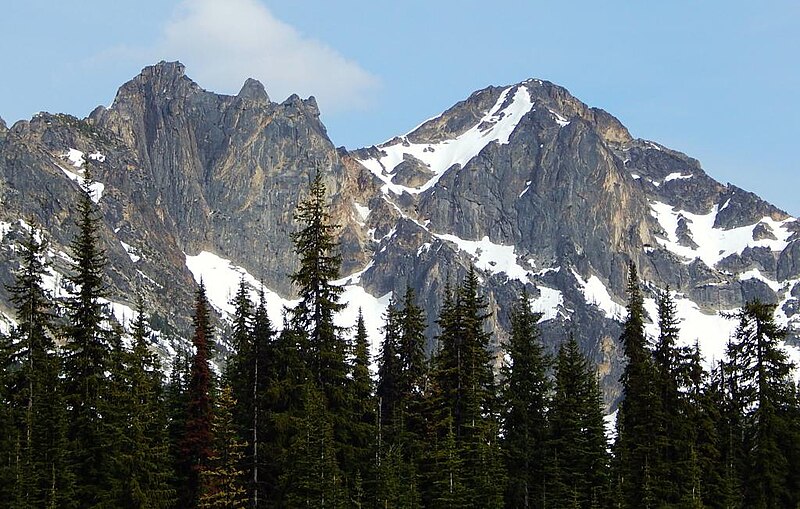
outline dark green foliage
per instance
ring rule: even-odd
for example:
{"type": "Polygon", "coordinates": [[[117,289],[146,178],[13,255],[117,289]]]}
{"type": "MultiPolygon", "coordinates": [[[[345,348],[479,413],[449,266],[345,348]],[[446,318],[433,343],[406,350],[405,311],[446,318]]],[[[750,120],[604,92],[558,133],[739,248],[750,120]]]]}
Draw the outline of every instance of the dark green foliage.
{"type": "Polygon", "coordinates": [[[246,475],[242,468],[245,457],[245,444],[240,441],[233,419],[232,410],[236,405],[230,387],[222,387],[216,402],[212,425],[213,439],[212,451],[207,461],[207,466],[201,473],[201,492],[198,507],[210,509],[239,509],[247,506],[247,498],[245,489],[246,475]]]}
{"type": "Polygon", "coordinates": [[[338,226],[330,224],[330,216],[327,211],[325,187],[320,173],[317,173],[311,185],[308,197],[298,205],[295,219],[303,225],[300,230],[292,235],[295,251],[300,259],[300,266],[290,278],[297,288],[300,300],[292,312],[292,325],[295,330],[306,335],[308,343],[307,360],[316,380],[324,390],[329,405],[336,408],[343,402],[346,373],[346,345],[341,336],[341,331],[333,323],[333,316],[345,307],[339,301],[343,288],[332,283],[339,275],[342,257],[334,252],[337,247],[332,235],[338,226]]]}
{"type": "MultiPolygon", "coordinates": [[[[447,450],[437,450],[435,455],[427,460],[427,469],[453,454],[457,455],[458,469],[450,469],[462,479],[466,493],[461,500],[473,507],[494,507],[502,503],[503,471],[498,442],[499,425],[497,394],[488,346],[490,334],[485,331],[487,302],[478,293],[478,276],[471,269],[454,296],[447,297],[440,313],[440,349],[435,361],[432,376],[433,393],[428,407],[434,428],[430,431],[447,450]],[[448,434],[453,434],[454,448],[447,445],[448,434]]],[[[427,494],[429,504],[436,500],[436,496],[427,494]]],[[[450,505],[452,501],[442,499],[440,503],[450,505]]],[[[454,493],[448,490],[440,496],[454,493]]],[[[432,482],[435,493],[437,484],[432,482]]]]}
{"type": "Polygon", "coordinates": [[[656,508],[654,491],[655,475],[658,471],[657,423],[652,410],[660,406],[656,385],[657,375],[644,331],[645,309],[636,267],[631,263],[629,270],[628,297],[628,313],[620,340],[628,362],[620,379],[625,397],[619,405],[617,420],[617,438],[614,446],[615,474],[624,507],[656,508]]]}
{"type": "Polygon", "coordinates": [[[126,390],[117,395],[124,414],[125,426],[120,428],[116,438],[120,452],[116,464],[115,480],[109,504],[115,507],[135,509],[172,507],[174,500],[174,490],[168,485],[173,476],[167,431],[167,417],[163,397],[163,378],[160,362],[156,354],[150,350],[150,334],[142,298],[137,297],[137,316],[131,332],[133,349],[129,352],[124,374],[126,390]]]}
{"type": "Polygon", "coordinates": [[[8,287],[16,313],[17,324],[0,355],[4,360],[1,392],[4,414],[6,451],[12,453],[13,460],[6,471],[14,474],[0,479],[7,488],[14,487],[13,491],[1,494],[14,507],[42,507],[68,505],[71,493],[71,475],[65,460],[66,447],[65,436],[66,424],[59,377],[59,360],[55,352],[52,299],[44,288],[42,279],[46,269],[44,262],[46,244],[39,241],[39,233],[32,228],[21,246],[21,261],[14,286],[8,287]]]}
{"type": "Polygon", "coordinates": [[[288,507],[329,508],[343,508],[348,507],[344,477],[340,469],[336,458],[333,427],[329,419],[329,415],[324,406],[324,397],[314,385],[310,383],[305,386],[303,398],[305,406],[302,416],[298,418],[297,433],[289,450],[288,459],[281,480],[288,507]]]}
{"type": "Polygon", "coordinates": [[[264,475],[269,467],[265,463],[265,440],[269,440],[268,433],[269,402],[267,396],[269,386],[275,375],[275,355],[273,342],[274,332],[267,313],[265,300],[262,292],[258,306],[254,308],[249,296],[249,290],[243,279],[232,302],[235,307],[231,340],[234,350],[229,356],[225,372],[225,378],[233,393],[238,395],[237,401],[231,410],[239,437],[246,442],[244,471],[247,478],[246,487],[254,506],[258,507],[263,501],[263,496],[259,496],[264,489],[264,475]]]}
{"type": "Polygon", "coordinates": [[[378,361],[378,379],[376,393],[378,399],[380,424],[382,428],[382,434],[385,440],[393,441],[397,434],[400,418],[402,364],[399,353],[400,335],[400,313],[393,299],[389,304],[384,315],[383,338],[380,355],[378,361]]]}
{"type": "Polygon", "coordinates": [[[794,446],[797,435],[793,432],[796,425],[791,418],[796,416],[795,384],[792,375],[793,365],[777,343],[785,337],[785,330],[775,324],[773,316],[775,306],[751,300],[735,316],[739,321],[735,336],[729,344],[725,369],[727,373],[731,400],[735,404],[741,419],[741,446],[744,460],[740,471],[744,502],[746,506],[763,508],[792,507],[800,502],[800,494],[788,490],[792,473],[789,453],[794,446]]]}
{"type": "Polygon", "coordinates": [[[602,398],[595,371],[580,351],[576,340],[571,336],[561,347],[557,358],[555,376],[555,390],[549,415],[550,436],[547,449],[549,456],[547,468],[551,473],[548,507],[604,507],[608,502],[609,464],[602,409],[602,398]]]}
{"type": "Polygon", "coordinates": [[[180,507],[196,507],[201,493],[201,475],[208,465],[208,460],[212,452],[212,420],[211,387],[212,381],[209,363],[212,332],[209,320],[209,311],[204,285],[201,281],[196,294],[194,319],[194,334],[192,338],[194,353],[191,362],[187,390],[187,402],[185,428],[180,444],[179,474],[186,480],[178,494],[178,503],[180,507]]]}
{"type": "MultiPolygon", "coordinates": [[[[359,310],[354,340],[354,348],[349,388],[349,435],[350,439],[344,450],[344,456],[343,467],[345,471],[354,473],[350,480],[354,484],[357,476],[362,489],[366,487],[372,487],[371,483],[374,479],[372,466],[374,461],[377,438],[377,425],[376,404],[374,385],[370,371],[369,341],[361,310],[359,310]]],[[[352,485],[349,492],[354,493],[356,486],[352,485]]]]}
{"type": "Polygon", "coordinates": [[[104,275],[106,260],[99,238],[100,218],[89,192],[91,180],[87,179],[84,183],[78,206],[78,231],[70,246],[75,263],[70,279],[73,289],[66,303],[69,322],[66,331],[64,366],[64,395],[68,411],[68,464],[75,477],[75,495],[77,503],[82,506],[99,503],[111,492],[117,452],[115,438],[118,427],[122,425],[122,416],[115,397],[121,391],[122,347],[118,329],[107,327],[112,320],[103,299],[106,294],[104,275]]]}
{"type": "Polygon", "coordinates": [[[548,432],[547,411],[552,384],[547,375],[551,362],[544,351],[537,324],[542,315],[531,311],[527,293],[523,293],[511,312],[511,333],[506,348],[508,363],[502,367],[503,382],[501,399],[503,403],[503,453],[509,481],[505,494],[507,507],[524,507],[540,506],[545,496],[544,489],[547,461],[545,446],[548,432]]]}

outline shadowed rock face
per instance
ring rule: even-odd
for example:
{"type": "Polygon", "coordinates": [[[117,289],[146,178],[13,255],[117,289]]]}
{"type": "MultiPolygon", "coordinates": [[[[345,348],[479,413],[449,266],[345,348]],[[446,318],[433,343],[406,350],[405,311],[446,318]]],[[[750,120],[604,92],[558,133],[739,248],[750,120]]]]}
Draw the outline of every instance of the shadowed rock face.
{"type": "MultiPolygon", "coordinates": [[[[160,62],[122,86],[110,108],[99,107],[86,120],[46,113],[8,128],[0,119],[0,221],[36,223],[51,235],[57,271],[69,270],[61,256],[73,234],[77,185],[69,179],[89,167],[91,175],[105,187],[98,204],[103,215],[101,238],[111,263],[111,295],[123,302],[139,290],[155,313],[154,326],[166,334],[187,335],[193,287],[185,256],[205,250],[231,260],[287,299],[294,294],[287,275],[296,267],[289,234],[296,230],[294,210],[316,172],[322,172],[331,197],[331,217],[338,224],[344,276],[365,269],[359,283],[375,297],[413,285],[429,316],[431,346],[436,330],[434,321],[446,282],[461,279],[472,262],[477,264],[494,315],[495,341],[504,339],[510,305],[524,287],[535,298],[559,293],[561,301],[542,325],[553,348],[572,330],[602,368],[608,400],[613,400],[620,369],[619,322],[583,294],[580,286],[594,276],[607,290],[614,306],[624,306],[626,264],[634,260],[651,287],[669,285],[707,311],[733,308],[752,296],[780,303],[791,324],[800,306],[789,291],[800,274],[797,227],[785,213],[748,192],[716,182],[705,174],[696,160],[651,142],[634,139],[613,115],[585,105],[555,84],[537,80],[481,90],[404,136],[377,146],[349,152],[335,149],[321,122],[315,100],[293,96],[281,103],[272,102],[261,83],[248,79],[235,97],[206,92],[185,75],[183,64],[160,62]],[[699,227],[704,220],[712,233],[752,228],[752,243],[715,257],[699,227]],[[430,163],[444,151],[465,152],[464,139],[480,144],[471,156],[441,169],[430,163]],[[508,249],[522,276],[483,258],[491,249],[508,249]],[[654,212],[658,202],[676,214],[674,226],[654,212]],[[68,149],[80,150],[88,162],[78,169],[68,149]],[[515,114],[514,123],[503,136],[492,130],[515,114]],[[756,270],[774,284],[743,276],[756,270]],[[389,168],[389,152],[400,154],[389,168]],[[519,110],[518,96],[530,100],[519,110]],[[464,242],[481,243],[477,251],[464,242]],[[772,289],[785,281],[787,290],[772,289]]],[[[11,225],[0,244],[0,282],[11,282],[17,226],[11,225]]],[[[6,292],[0,289],[0,310],[8,311],[6,292]]]]}

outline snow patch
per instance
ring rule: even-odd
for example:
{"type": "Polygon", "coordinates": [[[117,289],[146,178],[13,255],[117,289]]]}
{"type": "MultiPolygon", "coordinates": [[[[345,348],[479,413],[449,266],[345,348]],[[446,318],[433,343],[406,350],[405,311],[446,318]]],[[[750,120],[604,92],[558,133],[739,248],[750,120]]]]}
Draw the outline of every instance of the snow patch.
{"type": "MultiPolygon", "coordinates": [[[[234,306],[230,303],[237,291],[241,280],[244,279],[250,291],[250,297],[253,302],[257,302],[259,293],[263,288],[269,317],[274,328],[281,329],[283,322],[283,313],[285,308],[293,308],[300,301],[281,298],[279,294],[264,286],[245,269],[232,263],[231,261],[209,252],[204,251],[194,256],[186,255],[186,264],[197,282],[203,281],[210,304],[227,318],[234,313],[234,306]]],[[[358,280],[357,276],[369,269],[369,264],[364,270],[333,283],[345,287],[340,301],[347,307],[334,318],[335,324],[341,327],[350,328],[356,324],[358,309],[361,308],[370,342],[373,357],[377,355],[379,349],[383,316],[391,298],[391,292],[379,297],[374,297],[360,286],[350,283],[358,280]]]]}
{"type": "Polygon", "coordinates": [[[674,180],[683,179],[689,179],[693,178],[693,174],[684,175],[679,172],[675,172],[668,175],[664,178],[664,183],[674,180]]]}
{"type": "Polygon", "coordinates": [[[141,256],[137,254],[137,250],[130,245],[120,240],[120,243],[133,263],[138,262],[141,258],[141,256]]]}
{"type": "Polygon", "coordinates": [[[405,135],[395,144],[378,146],[384,155],[377,158],[358,160],[384,183],[383,192],[419,194],[434,186],[448,169],[455,165],[463,166],[478,154],[489,144],[496,141],[500,144],[506,144],[521,118],[533,108],[533,102],[526,87],[508,87],[500,95],[495,104],[483,118],[469,130],[452,140],[448,140],[437,143],[410,143],[405,135]],[[396,166],[403,161],[406,154],[423,162],[435,175],[420,187],[408,187],[392,183],[396,166]],[[515,89],[511,104],[503,108],[506,98],[515,89]]]}
{"type": "Polygon", "coordinates": [[[357,213],[361,219],[362,222],[366,220],[369,215],[371,211],[368,207],[363,206],[356,202],[353,202],[355,208],[357,213]]]}
{"type": "Polygon", "coordinates": [[[564,306],[564,298],[562,292],[558,290],[543,286],[537,286],[540,292],[540,296],[530,300],[530,307],[533,312],[542,313],[541,321],[556,319],[559,314],[559,308],[564,306]]]}
{"type": "Polygon", "coordinates": [[[568,120],[564,117],[557,113],[552,110],[549,110],[553,117],[553,118],[559,126],[564,127],[570,124],[570,121],[568,120]]]}
{"type": "Polygon", "coordinates": [[[614,320],[621,321],[624,317],[626,313],[625,307],[618,304],[614,301],[606,287],[598,277],[594,275],[585,280],[573,269],[570,270],[577,281],[586,303],[593,305],[602,311],[606,317],[614,320]]]}
{"type": "Polygon", "coordinates": [[[769,217],[765,217],[751,225],[725,230],[713,227],[719,208],[716,204],[709,213],[702,215],[674,209],[671,205],[653,200],[650,204],[652,214],[666,232],[667,238],[657,238],[658,242],[670,251],[688,260],[700,259],[710,267],[731,254],[739,254],[747,247],[766,247],[773,251],[782,251],[786,246],[791,233],[785,226],[795,218],[790,218],[783,221],[776,221],[769,217]],[[676,232],[680,215],[685,218],[693,240],[699,245],[696,249],[679,244],[676,232]],[[760,221],[767,224],[775,234],[776,239],[753,240],[753,230],[760,221]]]}
{"type": "Polygon", "coordinates": [[[514,246],[502,245],[491,242],[488,236],[484,236],[480,241],[465,240],[450,234],[433,234],[438,238],[456,244],[459,249],[468,253],[476,258],[475,267],[495,274],[504,273],[511,279],[516,279],[523,282],[528,282],[528,271],[518,264],[514,246]]]}

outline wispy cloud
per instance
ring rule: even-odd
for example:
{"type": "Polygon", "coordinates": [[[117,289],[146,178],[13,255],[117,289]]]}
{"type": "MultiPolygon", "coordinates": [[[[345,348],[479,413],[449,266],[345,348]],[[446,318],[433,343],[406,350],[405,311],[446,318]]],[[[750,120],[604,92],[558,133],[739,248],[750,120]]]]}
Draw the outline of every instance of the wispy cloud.
{"type": "Polygon", "coordinates": [[[172,19],[165,25],[161,38],[148,52],[153,60],[179,60],[187,66],[187,73],[204,88],[221,93],[236,93],[248,76],[261,81],[272,99],[280,101],[294,93],[304,96],[315,95],[323,112],[330,113],[365,108],[380,82],[376,77],[322,42],[304,36],[291,26],[279,20],[263,5],[256,0],[183,0],[172,19]]]}

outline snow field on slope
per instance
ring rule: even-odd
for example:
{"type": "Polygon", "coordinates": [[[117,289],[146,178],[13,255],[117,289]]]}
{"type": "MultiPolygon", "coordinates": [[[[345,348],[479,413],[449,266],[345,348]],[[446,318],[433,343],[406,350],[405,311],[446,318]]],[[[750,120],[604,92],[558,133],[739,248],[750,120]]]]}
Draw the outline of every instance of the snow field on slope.
{"type": "Polygon", "coordinates": [[[384,182],[383,193],[390,191],[398,195],[403,193],[418,194],[434,186],[448,168],[458,164],[462,167],[491,142],[496,141],[501,144],[506,144],[521,118],[531,110],[534,104],[526,87],[518,86],[516,90],[511,104],[502,109],[507,96],[515,87],[509,87],[502,92],[495,104],[483,118],[469,130],[452,140],[429,144],[418,144],[410,143],[405,140],[391,145],[378,147],[386,154],[377,159],[358,160],[384,182]],[[395,167],[402,162],[405,154],[410,155],[421,161],[434,173],[433,177],[420,187],[414,188],[392,183],[395,167]]]}
{"type": "MultiPolygon", "coordinates": [[[[699,309],[696,303],[677,292],[672,292],[679,324],[679,346],[693,346],[697,341],[703,356],[704,364],[709,367],[724,359],[728,340],[734,335],[738,321],[727,318],[721,313],[734,313],[737,309],[721,310],[714,314],[708,314],[699,309]]],[[[608,290],[599,278],[593,275],[586,280],[573,270],[573,274],[581,287],[586,303],[593,305],[603,312],[608,318],[623,322],[627,315],[626,308],[613,301],[608,290]]],[[[655,342],[659,335],[657,302],[652,298],[646,298],[643,303],[650,320],[645,323],[645,331],[649,339],[655,342]]],[[[784,326],[789,322],[781,307],[791,296],[789,290],[799,280],[783,285],[782,289],[786,292],[783,301],[779,304],[775,316],[777,323],[784,326]]],[[[783,349],[799,369],[800,367],[800,349],[783,343],[783,349]]],[[[800,368],[795,375],[800,377],[800,368]]]]}
{"type": "MultiPolygon", "coordinates": [[[[245,269],[211,252],[204,251],[194,256],[186,255],[186,265],[198,283],[203,282],[206,288],[207,297],[211,305],[225,317],[230,317],[234,312],[234,306],[230,303],[237,291],[241,280],[244,279],[250,290],[250,298],[254,303],[258,303],[259,291],[263,288],[269,317],[274,329],[281,329],[283,324],[283,313],[285,308],[292,308],[300,301],[286,299],[263,285],[245,269]]],[[[354,330],[359,309],[361,307],[370,343],[371,353],[374,361],[378,353],[381,339],[380,330],[383,324],[383,317],[391,297],[391,292],[378,298],[371,295],[357,284],[345,284],[344,281],[357,281],[357,273],[333,283],[345,287],[340,301],[347,307],[333,318],[336,325],[354,330]]]]}
{"type": "MultiPolygon", "coordinates": [[[[71,147],[62,157],[68,159],[77,170],[78,174],[59,165],[56,166],[70,179],[74,181],[83,187],[85,182],[85,178],[82,174],[86,171],[81,168],[86,161],[84,153],[71,147]]],[[[94,203],[99,203],[105,189],[105,185],[99,182],[93,181],[89,188],[90,197],[94,203]]],[[[99,152],[89,154],[89,159],[101,162],[105,161],[105,156],[99,152]]]]}
{"type": "Polygon", "coordinates": [[[666,232],[667,239],[657,238],[658,242],[672,252],[688,260],[692,260],[698,258],[710,267],[731,254],[740,253],[747,247],[766,247],[774,251],[782,251],[786,246],[791,233],[785,226],[792,218],[782,221],[776,221],[766,216],[752,225],[725,230],[713,227],[719,208],[716,204],[708,214],[700,215],[674,209],[671,205],[653,200],[650,204],[652,214],[666,232]],[[680,215],[685,216],[692,239],[699,247],[695,248],[679,245],[676,232],[680,215]],[[761,222],[770,227],[776,239],[753,240],[753,230],[761,222]]]}
{"type": "Polygon", "coordinates": [[[459,249],[469,254],[475,259],[474,264],[477,269],[482,270],[496,274],[505,273],[509,279],[514,279],[524,282],[528,282],[528,271],[518,264],[514,245],[503,245],[492,243],[486,235],[479,241],[464,240],[454,235],[431,233],[437,238],[454,243],[459,249]]]}

